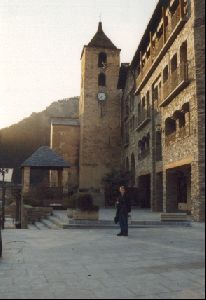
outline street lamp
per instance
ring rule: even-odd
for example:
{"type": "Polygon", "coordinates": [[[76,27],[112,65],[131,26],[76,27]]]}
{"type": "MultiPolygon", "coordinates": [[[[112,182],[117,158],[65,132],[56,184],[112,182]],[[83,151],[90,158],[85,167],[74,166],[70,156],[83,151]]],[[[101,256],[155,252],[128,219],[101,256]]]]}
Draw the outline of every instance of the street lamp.
{"type": "Polygon", "coordinates": [[[6,193],[5,178],[5,174],[8,173],[9,170],[6,168],[0,168],[0,173],[2,176],[2,215],[1,217],[2,229],[4,229],[5,219],[5,197],[6,193]]]}

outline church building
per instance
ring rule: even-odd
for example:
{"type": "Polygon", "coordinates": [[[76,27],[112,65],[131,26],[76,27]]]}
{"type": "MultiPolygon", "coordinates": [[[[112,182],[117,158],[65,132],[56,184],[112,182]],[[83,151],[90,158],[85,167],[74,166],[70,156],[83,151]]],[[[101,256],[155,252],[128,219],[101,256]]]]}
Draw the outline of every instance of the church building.
{"type": "MultiPolygon", "coordinates": [[[[83,192],[91,192],[100,195],[104,193],[102,180],[106,175],[112,171],[120,169],[121,153],[121,134],[120,119],[121,115],[120,92],[117,88],[120,65],[120,51],[105,34],[102,28],[101,21],[98,26],[98,30],[88,45],[84,46],[81,56],[81,92],[79,104],[79,118],[74,119],[56,118],[51,121],[51,148],[63,156],[65,160],[69,161],[72,166],[69,171],[68,182],[69,188],[75,188],[83,192]]],[[[56,181],[55,171],[52,173],[51,179],[54,185],[56,181]]]]}

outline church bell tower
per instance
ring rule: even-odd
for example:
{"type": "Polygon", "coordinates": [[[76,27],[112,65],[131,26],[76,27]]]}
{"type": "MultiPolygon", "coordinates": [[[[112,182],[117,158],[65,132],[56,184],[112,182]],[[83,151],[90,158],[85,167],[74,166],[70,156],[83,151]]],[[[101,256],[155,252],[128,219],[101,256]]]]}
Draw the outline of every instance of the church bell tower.
{"type": "Polygon", "coordinates": [[[120,101],[120,95],[117,86],[120,64],[120,51],[105,34],[102,28],[102,23],[100,22],[96,33],[90,43],[83,48],[81,59],[81,92],[79,109],[80,113],[80,134],[79,187],[80,191],[91,191],[102,192],[102,180],[104,176],[114,170],[118,170],[120,166],[121,136],[120,121],[120,112],[121,108],[120,101]]]}

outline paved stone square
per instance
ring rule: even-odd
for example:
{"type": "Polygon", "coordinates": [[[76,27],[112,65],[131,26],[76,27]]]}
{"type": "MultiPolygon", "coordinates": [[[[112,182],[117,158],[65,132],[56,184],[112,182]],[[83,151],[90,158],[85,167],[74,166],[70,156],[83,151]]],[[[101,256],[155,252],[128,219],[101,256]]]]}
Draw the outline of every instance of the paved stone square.
{"type": "Polygon", "coordinates": [[[63,230],[59,231],[51,230],[40,231],[36,230],[3,230],[3,238],[4,250],[3,257],[0,261],[0,299],[106,299],[205,299],[205,253],[204,249],[205,231],[203,224],[195,224],[191,227],[164,227],[131,229],[128,237],[117,237],[115,229],[75,230],[63,230]]]}

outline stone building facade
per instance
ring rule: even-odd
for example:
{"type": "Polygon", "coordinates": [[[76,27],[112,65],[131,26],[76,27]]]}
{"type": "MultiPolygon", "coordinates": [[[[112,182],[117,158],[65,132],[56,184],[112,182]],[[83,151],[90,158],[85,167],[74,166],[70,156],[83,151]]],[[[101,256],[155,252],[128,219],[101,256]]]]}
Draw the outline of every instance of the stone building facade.
{"type": "MultiPolygon", "coordinates": [[[[68,185],[69,189],[74,189],[78,187],[79,181],[79,150],[80,132],[80,128],[79,119],[75,118],[71,119],[63,118],[55,118],[51,120],[51,130],[50,147],[63,157],[66,161],[70,162],[71,166],[68,170],[69,174],[68,175],[68,185]]],[[[57,171],[51,171],[50,176],[50,182],[51,186],[57,186],[58,180],[58,175],[57,171]]]]}
{"type": "Polygon", "coordinates": [[[169,1],[159,1],[138,48],[130,65],[126,68],[127,76],[123,75],[124,65],[120,70],[120,79],[121,75],[126,79],[121,81],[120,87],[123,91],[122,102],[122,138],[123,142],[122,157],[122,165],[127,169],[131,170],[132,178],[132,185],[138,187],[139,193],[139,202],[142,207],[149,207],[154,211],[162,211],[169,212],[186,211],[192,214],[194,220],[204,220],[205,188],[203,179],[204,169],[204,114],[205,108],[204,83],[204,57],[205,45],[203,36],[205,27],[204,10],[204,1],[187,0],[171,0],[169,1]]]}
{"type": "Polygon", "coordinates": [[[79,117],[74,127],[74,120],[55,121],[52,123],[51,146],[73,165],[73,170],[70,176],[72,185],[77,186],[80,191],[92,191],[100,194],[104,192],[102,188],[102,178],[111,171],[121,168],[131,173],[131,179],[130,186],[138,189],[138,205],[143,208],[149,208],[153,211],[176,212],[185,211],[191,214],[196,221],[204,220],[205,200],[204,170],[205,166],[204,137],[205,100],[204,69],[205,45],[204,41],[205,25],[205,2],[201,0],[159,0],[131,63],[120,65],[120,51],[103,32],[101,23],[99,23],[98,31],[88,45],[84,46],[81,57],[81,93],[79,105],[79,117]]]}

